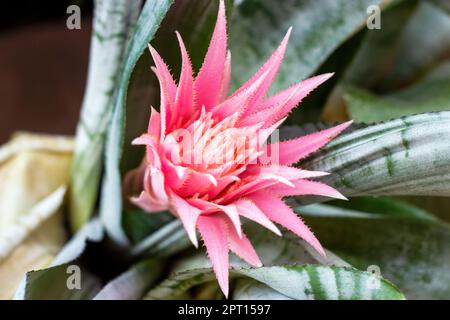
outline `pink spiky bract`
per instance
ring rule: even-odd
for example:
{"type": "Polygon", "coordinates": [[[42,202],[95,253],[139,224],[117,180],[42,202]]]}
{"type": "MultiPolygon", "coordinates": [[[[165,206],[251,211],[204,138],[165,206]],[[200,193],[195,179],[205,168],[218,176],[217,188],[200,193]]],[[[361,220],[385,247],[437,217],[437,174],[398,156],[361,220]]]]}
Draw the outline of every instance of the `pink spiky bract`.
{"type": "Polygon", "coordinates": [[[319,242],[297,214],[282,201],[282,197],[294,195],[317,195],[345,199],[338,191],[324,184],[306,179],[322,176],[327,173],[302,170],[291,165],[323,146],[349,126],[350,122],[312,134],[287,141],[264,145],[268,137],[283,121],[289,112],[307,95],[333,74],[324,74],[305,80],[269,97],[265,97],[282,63],[291,31],[289,30],[279,46],[264,65],[240,88],[228,97],[231,66],[231,55],[227,48],[225,5],[221,0],[215,29],[203,65],[195,79],[188,53],[179,34],[177,36],[181,50],[182,64],[180,79],[177,85],[166,65],[155,49],[149,46],[155,65],[154,71],[159,79],[161,93],[160,112],[152,109],[147,133],[135,139],[134,144],[146,145],[147,153],[139,170],[133,170],[130,175],[141,175],[136,178],[127,177],[126,181],[143,181],[143,190],[138,197],[132,197],[133,203],[150,213],[168,209],[181,221],[191,242],[198,247],[196,230],[200,232],[220,286],[224,294],[228,297],[228,252],[232,251],[251,265],[259,268],[262,264],[252,245],[243,232],[240,220],[241,216],[258,223],[277,234],[282,235],[274,223],[279,224],[302,238],[321,254],[325,254],[319,242]],[[262,163],[262,158],[278,149],[278,158],[262,163]],[[240,139],[247,137],[254,137],[257,132],[257,139],[240,139]]]}

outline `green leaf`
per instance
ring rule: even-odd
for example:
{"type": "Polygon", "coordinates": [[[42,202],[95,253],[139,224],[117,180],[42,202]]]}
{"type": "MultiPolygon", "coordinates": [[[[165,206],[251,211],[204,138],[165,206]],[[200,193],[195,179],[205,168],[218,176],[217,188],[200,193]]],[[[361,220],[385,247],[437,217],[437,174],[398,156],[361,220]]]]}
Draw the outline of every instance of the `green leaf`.
{"type": "MultiPolygon", "coordinates": [[[[439,69],[439,65],[446,61],[450,47],[450,17],[429,1],[403,1],[382,13],[382,30],[367,30],[358,52],[328,99],[326,106],[322,115],[322,119],[329,122],[347,120],[349,115],[360,121],[373,121],[384,120],[403,115],[427,111],[444,110],[449,106],[445,98],[445,85],[431,90],[434,92],[439,91],[438,95],[443,98],[434,99],[434,95],[420,84],[428,80],[429,74],[439,69]],[[379,99],[380,103],[372,108],[369,115],[366,108],[362,110],[363,114],[356,107],[349,110],[343,95],[346,86],[353,86],[367,90],[386,99],[379,99]],[[395,92],[399,92],[399,98],[395,92]]],[[[365,92],[360,92],[363,97],[365,92]]]]}
{"type": "MultiPolygon", "coordinates": [[[[287,265],[256,268],[235,268],[230,270],[230,275],[236,278],[243,277],[253,279],[292,299],[303,300],[307,299],[322,300],[350,299],[354,300],[385,299],[404,299],[403,295],[397,288],[387,281],[371,273],[349,268],[343,268],[331,266],[309,265],[287,265]]],[[[145,299],[169,299],[179,296],[193,287],[211,281],[216,281],[211,269],[195,269],[177,273],[149,292],[145,299]]]]}
{"type": "Polygon", "coordinates": [[[448,1],[444,0],[431,0],[434,4],[440,7],[444,10],[449,14],[450,14],[450,3],[448,1]]]}
{"type": "Polygon", "coordinates": [[[350,201],[336,200],[329,203],[331,205],[346,209],[355,210],[366,213],[387,216],[391,217],[406,218],[421,219],[438,222],[440,220],[428,212],[398,199],[383,197],[384,198],[368,197],[361,197],[357,198],[351,198],[350,201]]]}
{"type": "MultiPolygon", "coordinates": [[[[382,276],[396,284],[409,299],[447,299],[450,294],[450,275],[448,271],[450,267],[450,229],[447,224],[418,219],[393,218],[378,216],[377,218],[364,216],[364,211],[360,217],[350,216],[354,210],[347,215],[331,216],[326,214],[309,216],[307,210],[301,210],[306,222],[312,229],[323,245],[339,255],[359,269],[366,269],[370,266],[378,266],[382,276]]],[[[348,209],[339,209],[345,213],[348,209]]],[[[316,211],[321,211],[319,206],[316,211]]]]}
{"type": "Polygon", "coordinates": [[[400,198],[410,203],[431,213],[435,216],[444,221],[450,222],[450,211],[447,209],[450,208],[450,198],[448,197],[431,196],[423,197],[406,196],[400,198]]]}
{"type": "Polygon", "coordinates": [[[244,0],[237,7],[231,23],[230,38],[230,46],[233,57],[233,66],[232,79],[235,87],[245,82],[264,62],[278,45],[290,26],[293,28],[289,46],[280,73],[273,86],[273,90],[283,89],[296,82],[312,74],[327,58],[337,47],[365,25],[366,11],[370,5],[381,5],[386,6],[390,1],[357,0],[353,1],[337,0],[325,0],[321,1],[307,0],[288,0],[276,2],[269,0],[244,0]]]}
{"type": "Polygon", "coordinates": [[[391,76],[384,80],[380,85],[380,90],[387,88],[399,88],[420,78],[430,69],[447,60],[450,47],[450,16],[439,8],[433,5],[431,1],[420,1],[419,6],[406,27],[399,41],[396,46],[397,50],[391,64],[392,69],[390,72],[391,76]]]}
{"type": "Polygon", "coordinates": [[[123,227],[126,233],[128,238],[134,243],[138,243],[143,240],[157,230],[173,220],[174,216],[168,212],[154,213],[150,214],[141,210],[132,210],[123,212],[123,227]]]}
{"type": "Polygon", "coordinates": [[[382,30],[366,30],[363,40],[360,47],[351,64],[344,74],[341,80],[343,83],[355,85],[365,88],[373,88],[380,84],[390,73],[392,67],[392,60],[396,58],[396,52],[398,49],[398,43],[402,41],[402,37],[409,24],[411,23],[411,19],[417,11],[418,1],[402,1],[388,10],[383,11],[381,18],[382,30]],[[369,73],[372,76],[368,77],[369,73]]]}
{"type": "Polygon", "coordinates": [[[69,284],[72,283],[70,278],[72,273],[75,274],[69,263],[42,270],[28,272],[26,275],[26,283],[24,300],[81,300],[90,299],[101,289],[101,283],[99,279],[93,275],[87,270],[83,268],[79,268],[80,282],[79,289],[69,288],[69,284]]]}
{"type": "Polygon", "coordinates": [[[320,180],[336,188],[348,197],[371,195],[419,195],[450,196],[450,154],[448,150],[448,140],[450,136],[450,112],[440,112],[416,115],[390,121],[351,131],[336,138],[324,148],[300,164],[302,168],[330,172],[331,174],[320,180]]]}
{"type": "Polygon", "coordinates": [[[450,17],[429,1],[405,1],[382,14],[382,32],[366,32],[366,37],[351,66],[346,73],[343,81],[347,84],[356,85],[379,92],[394,91],[414,82],[421,78],[432,68],[445,61],[450,45],[450,17]]]}
{"type": "MultiPolygon", "coordinates": [[[[122,204],[122,194],[121,190],[122,178],[120,170],[120,166],[125,136],[125,118],[127,113],[125,109],[128,88],[133,70],[142,54],[150,41],[153,37],[158,27],[168,10],[172,2],[171,0],[163,0],[161,1],[147,1],[144,6],[135,28],[133,35],[130,40],[125,56],[125,62],[123,67],[119,76],[118,85],[114,100],[113,113],[110,126],[109,125],[105,154],[105,174],[102,189],[103,195],[101,201],[101,206],[100,211],[102,220],[109,236],[117,243],[123,245],[127,244],[128,240],[122,228],[121,222],[122,204]]],[[[138,126],[138,122],[134,125],[138,126]]]]}
{"type": "Polygon", "coordinates": [[[158,279],[162,272],[164,266],[162,262],[154,259],[148,259],[138,263],[122,274],[108,283],[94,298],[94,300],[136,300],[142,298],[144,294],[148,291],[152,284],[158,279]]]}
{"type": "MultiPolygon", "coordinates": [[[[278,237],[269,231],[260,227],[253,223],[245,223],[244,229],[264,265],[278,265],[309,264],[319,263],[324,265],[344,267],[348,267],[350,265],[331,252],[327,250],[327,257],[323,257],[318,254],[302,240],[294,235],[287,232],[282,237],[278,237]]],[[[212,274],[204,275],[202,271],[200,275],[192,275],[192,279],[184,279],[179,288],[169,280],[164,282],[158,287],[165,294],[170,295],[161,298],[178,298],[188,296],[186,290],[195,285],[201,284],[211,281],[211,284],[215,284],[215,279],[212,274]],[[169,293],[165,291],[168,285],[173,291],[169,293]]],[[[173,272],[177,275],[190,270],[206,270],[210,264],[204,252],[199,252],[182,259],[176,262],[173,272]]],[[[201,290],[196,290],[195,298],[215,298],[218,291],[218,286],[202,285],[201,290]]],[[[232,254],[230,257],[230,264],[233,270],[246,270],[246,264],[241,260],[232,254]]],[[[279,298],[283,298],[286,293],[278,290],[273,292],[273,289],[267,287],[267,283],[264,285],[258,282],[257,288],[263,286],[266,293],[279,298]]],[[[180,232],[184,232],[181,228],[180,232]]],[[[158,292],[159,289],[154,289],[158,292]]],[[[255,294],[258,294],[255,289],[255,294]]]]}
{"type": "Polygon", "coordinates": [[[115,0],[96,0],[93,21],[93,29],[91,39],[91,48],[87,84],[77,131],[76,142],[76,148],[72,168],[70,188],[70,213],[69,218],[72,231],[76,231],[88,220],[94,209],[98,194],[100,174],[103,164],[102,156],[107,126],[112,110],[113,96],[117,83],[118,76],[123,60],[126,44],[140,10],[141,1],[115,0]]]}
{"type": "Polygon", "coordinates": [[[364,90],[350,87],[344,90],[344,98],[347,104],[348,110],[352,119],[363,122],[372,122],[388,120],[402,116],[420,113],[438,111],[450,110],[450,63],[440,65],[432,72],[420,81],[409,87],[391,94],[381,96],[377,96],[364,90]]]}

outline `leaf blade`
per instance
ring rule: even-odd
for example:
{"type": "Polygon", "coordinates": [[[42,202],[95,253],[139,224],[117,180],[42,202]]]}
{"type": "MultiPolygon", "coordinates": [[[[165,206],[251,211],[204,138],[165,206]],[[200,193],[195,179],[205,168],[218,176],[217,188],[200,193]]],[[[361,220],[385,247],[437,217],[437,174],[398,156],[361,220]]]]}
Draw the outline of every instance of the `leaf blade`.
{"type": "MultiPolygon", "coordinates": [[[[330,172],[331,174],[319,180],[336,188],[348,197],[372,195],[419,195],[450,196],[450,167],[447,138],[450,134],[450,112],[442,112],[421,114],[402,118],[357,129],[338,137],[327,146],[299,165],[303,168],[307,169],[330,172]],[[427,142],[434,141],[431,148],[427,142]]],[[[311,201],[304,198],[299,200],[311,201]]]]}

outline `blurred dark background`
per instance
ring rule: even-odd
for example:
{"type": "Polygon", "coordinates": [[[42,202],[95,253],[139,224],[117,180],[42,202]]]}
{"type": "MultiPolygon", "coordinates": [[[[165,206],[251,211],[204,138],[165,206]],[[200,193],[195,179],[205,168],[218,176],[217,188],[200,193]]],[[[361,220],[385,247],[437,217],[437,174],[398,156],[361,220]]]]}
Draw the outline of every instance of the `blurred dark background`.
{"type": "Polygon", "coordinates": [[[92,0],[67,1],[63,0],[53,1],[44,1],[22,0],[20,1],[3,1],[0,16],[0,144],[6,142],[14,131],[22,130],[60,134],[74,134],[83,95],[87,69],[90,39],[92,9],[93,5],[92,0]],[[69,30],[66,26],[66,19],[70,16],[66,12],[68,6],[73,4],[80,6],[81,10],[81,30],[69,30]]]}

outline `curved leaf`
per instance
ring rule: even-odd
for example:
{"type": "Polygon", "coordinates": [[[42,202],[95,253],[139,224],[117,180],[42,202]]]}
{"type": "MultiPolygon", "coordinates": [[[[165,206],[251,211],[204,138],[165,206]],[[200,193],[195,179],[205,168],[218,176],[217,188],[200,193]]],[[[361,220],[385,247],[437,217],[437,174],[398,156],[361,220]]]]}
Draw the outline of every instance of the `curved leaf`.
{"type": "Polygon", "coordinates": [[[133,1],[123,0],[96,0],[95,5],[91,41],[90,62],[88,72],[87,84],[77,131],[76,148],[72,169],[70,195],[70,213],[69,217],[72,231],[79,229],[89,218],[94,208],[98,194],[100,174],[103,164],[102,155],[107,125],[112,112],[111,108],[118,77],[122,63],[127,41],[139,13],[142,1],[138,0],[133,1]]]}
{"type": "Polygon", "coordinates": [[[327,146],[308,159],[301,163],[302,168],[329,172],[332,174],[320,180],[333,186],[348,197],[367,195],[419,195],[450,196],[450,155],[449,151],[450,123],[450,112],[440,112],[416,115],[402,118],[356,130],[338,137],[327,146]],[[433,144],[428,143],[433,140],[433,144]]]}
{"type": "MultiPolygon", "coordinates": [[[[430,87],[431,82],[426,75],[432,70],[438,70],[438,66],[447,60],[450,44],[450,17],[429,1],[403,1],[382,13],[382,33],[371,29],[365,33],[361,46],[350,65],[329,97],[322,115],[323,121],[346,121],[349,117],[359,121],[374,121],[390,119],[402,115],[424,112],[445,110],[449,107],[445,97],[445,85],[440,85],[431,91],[437,92],[439,96],[425,90],[424,86],[430,87]],[[346,86],[355,86],[382,96],[374,102],[380,102],[367,113],[368,105],[362,110],[357,109],[360,104],[347,105],[351,97],[344,101],[344,90],[346,86]],[[397,107],[389,109],[389,105],[397,107]],[[408,93],[415,97],[408,97],[408,93]]],[[[446,73],[441,73],[444,78],[446,73]]]]}
{"type": "Polygon", "coordinates": [[[303,78],[305,78],[313,73],[339,45],[365,25],[366,11],[370,5],[380,5],[385,6],[392,1],[357,0],[353,1],[337,0],[325,0],[321,1],[309,0],[288,0],[275,2],[271,0],[244,0],[237,7],[231,23],[230,40],[230,46],[233,57],[237,57],[233,63],[232,81],[235,87],[245,82],[249,77],[265,60],[277,46],[290,26],[294,28],[283,65],[272,90],[283,89],[303,78]]]}
{"type": "MultiPolygon", "coordinates": [[[[230,275],[234,277],[247,277],[262,283],[269,287],[290,298],[300,300],[334,300],[341,299],[346,300],[397,299],[404,299],[403,294],[389,282],[370,273],[350,268],[343,268],[331,266],[309,265],[286,265],[280,266],[253,268],[238,268],[230,270],[230,275]]],[[[145,299],[168,299],[176,297],[195,286],[215,279],[211,269],[194,269],[178,273],[166,280],[157,287],[149,292],[145,299]]]]}
{"type": "Polygon", "coordinates": [[[299,208],[300,212],[306,209],[309,215],[314,211],[318,213],[324,211],[326,206],[326,211],[334,210],[336,215],[343,215],[351,213],[355,213],[355,215],[370,217],[371,216],[384,216],[402,218],[424,219],[430,221],[438,222],[439,220],[436,216],[422,209],[397,199],[384,197],[383,198],[373,197],[360,197],[356,198],[351,198],[350,201],[337,200],[329,202],[330,205],[312,205],[299,208]],[[340,207],[348,210],[339,211],[340,207]]]}
{"type": "Polygon", "coordinates": [[[426,112],[450,110],[450,63],[446,63],[437,66],[436,68],[420,81],[411,86],[391,94],[380,96],[375,95],[365,90],[353,87],[349,87],[344,90],[344,99],[346,102],[348,111],[352,119],[363,122],[371,122],[388,120],[403,116],[426,112]]]}
{"type": "Polygon", "coordinates": [[[308,216],[308,210],[299,209],[308,224],[313,230],[324,246],[332,250],[358,268],[365,269],[372,265],[379,267],[382,275],[399,286],[408,299],[447,299],[450,295],[450,236],[450,228],[447,224],[419,219],[392,218],[380,216],[375,218],[364,216],[364,212],[359,212],[363,215],[356,217],[348,209],[338,208],[341,212],[340,216],[326,214],[327,208],[321,209],[322,205],[313,205],[317,208],[312,216],[308,216]],[[314,214],[321,211],[323,215],[314,214]]]}

